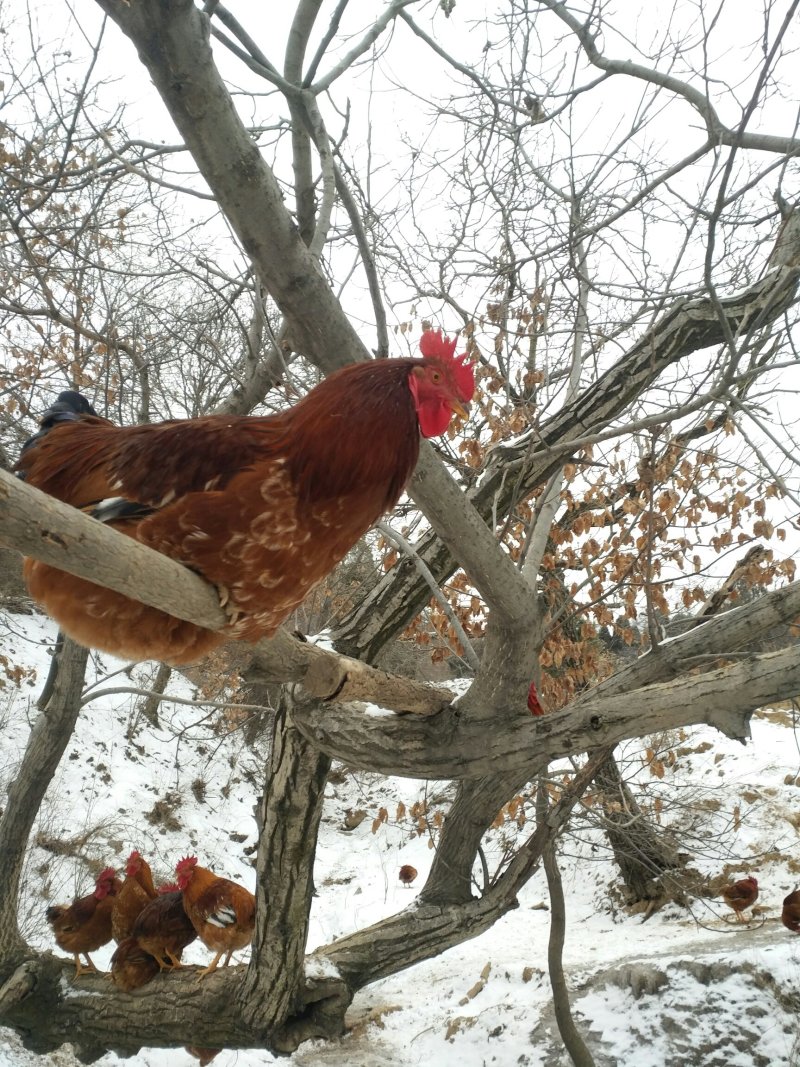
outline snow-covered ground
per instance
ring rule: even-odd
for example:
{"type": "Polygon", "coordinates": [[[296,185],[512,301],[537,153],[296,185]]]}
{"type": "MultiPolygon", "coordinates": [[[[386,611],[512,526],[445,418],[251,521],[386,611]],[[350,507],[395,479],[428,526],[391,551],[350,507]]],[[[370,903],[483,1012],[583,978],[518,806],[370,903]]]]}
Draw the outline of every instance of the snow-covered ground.
{"type": "MultiPolygon", "coordinates": [[[[648,918],[625,911],[615,890],[619,879],[602,836],[581,818],[559,853],[569,916],[564,960],[578,1022],[598,1064],[776,1067],[800,1063],[800,940],[779,923],[782,898],[800,884],[800,748],[792,708],[765,709],[753,719],[753,741],[742,747],[705,728],[623,746],[623,764],[644,788],[642,803],[665,823],[679,828],[693,867],[704,876],[756,874],[761,888],[758,914],[749,925],[736,924],[718,897],[668,905],[648,918]]],[[[131,734],[137,697],[100,691],[151,684],[154,667],[137,667],[129,678],[112,658],[94,657],[98,696],[82,712],[77,731],[42,808],[27,866],[23,928],[32,945],[54,948],[44,914],[47,903],[67,901],[91,888],[86,858],[120,866],[133,847],[149,858],[158,879],[168,879],[179,857],[196,853],[201,863],[252,888],[256,831],[253,809],[259,790],[263,754],[249,748],[240,729],[219,711],[168,703],[161,705],[161,730],[140,720],[131,734]]],[[[349,1010],[347,1035],[337,1044],[309,1043],[283,1062],[300,1067],[333,1064],[373,1067],[424,1064],[439,1067],[553,1067],[565,1063],[551,1011],[546,965],[548,918],[545,878],[539,871],[520,895],[519,908],[478,939],[362,991],[349,1010]]],[[[339,771],[328,787],[317,858],[310,948],[396,912],[414,900],[431,863],[436,830],[418,833],[421,805],[431,827],[448,805],[449,783],[426,783],[339,771]],[[407,888],[397,878],[402,863],[418,868],[418,878],[407,888]],[[382,807],[389,817],[373,828],[382,807]]],[[[0,782],[12,777],[36,713],[35,701],[46,673],[54,626],[41,616],[1,615],[0,620],[0,782]],[[36,670],[18,686],[5,674],[36,670]]],[[[490,869],[515,837],[530,830],[509,819],[485,841],[490,869]]],[[[162,1067],[196,1063],[184,1050],[143,1050],[126,1063],[162,1067]]],[[[13,1032],[0,1031],[0,1067],[43,1062],[23,1050],[13,1032]]],[[[246,1067],[274,1062],[264,1051],[222,1051],[214,1065],[246,1067]]],[[[207,963],[209,953],[197,942],[184,955],[189,963],[207,963]]],[[[46,1061],[66,1067],[74,1063],[67,1047],[46,1061]]],[[[191,698],[192,688],[179,678],[169,692],[191,698]]],[[[107,966],[113,945],[93,955],[99,966],[107,966]]],[[[97,1062],[105,1067],[119,1062],[110,1054],[97,1062]]]]}

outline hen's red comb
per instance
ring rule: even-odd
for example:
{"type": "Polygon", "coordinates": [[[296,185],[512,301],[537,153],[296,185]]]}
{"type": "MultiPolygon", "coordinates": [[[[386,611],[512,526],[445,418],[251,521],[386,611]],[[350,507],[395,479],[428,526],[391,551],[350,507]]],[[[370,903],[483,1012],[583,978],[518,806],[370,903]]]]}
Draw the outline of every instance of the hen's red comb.
{"type": "Polygon", "coordinates": [[[424,357],[436,359],[451,367],[461,399],[467,403],[472,400],[475,389],[473,362],[468,360],[467,352],[457,357],[454,355],[458,340],[457,336],[451,340],[442,336],[441,330],[435,330],[430,329],[423,332],[419,342],[420,351],[424,357]]]}
{"type": "Polygon", "coordinates": [[[126,874],[130,876],[135,875],[141,868],[143,862],[143,858],[139,852],[135,850],[129,856],[126,863],[126,874]]]}
{"type": "Polygon", "coordinates": [[[113,881],[116,877],[116,872],[115,868],[109,867],[102,870],[96,879],[96,885],[113,881]]]}

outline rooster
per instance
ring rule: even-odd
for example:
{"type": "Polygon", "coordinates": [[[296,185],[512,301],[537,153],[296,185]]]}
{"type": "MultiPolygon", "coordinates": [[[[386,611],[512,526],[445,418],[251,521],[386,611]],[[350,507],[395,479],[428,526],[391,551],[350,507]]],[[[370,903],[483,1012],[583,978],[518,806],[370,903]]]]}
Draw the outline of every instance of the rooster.
{"type": "Polygon", "coordinates": [[[786,928],[793,932],[800,933],[800,888],[792,892],[784,899],[782,908],[781,921],[786,928]]]}
{"type": "Polygon", "coordinates": [[[156,897],[157,893],[153,882],[151,869],[138,851],[133,851],[128,858],[126,865],[126,877],[114,900],[112,910],[112,938],[119,944],[131,936],[135,920],[147,903],[156,897]]]}
{"type": "Polygon", "coordinates": [[[122,885],[113,868],[106,868],[98,875],[93,893],[77,899],[70,905],[57,905],[49,907],[46,912],[46,917],[53,930],[56,942],[60,948],[73,954],[76,969],[75,977],[98,970],[88,954],[108,943],[112,938],[112,907],[114,899],[122,885]],[[80,959],[81,954],[85,957],[87,966],[83,966],[80,959]]]}
{"type": "Polygon", "coordinates": [[[209,870],[198,866],[196,857],[186,857],[178,862],[176,869],[177,880],[183,896],[183,906],[199,937],[207,947],[217,954],[211,964],[199,974],[198,980],[215,971],[222,956],[226,956],[223,966],[227,966],[234,951],[244,947],[251,942],[255,924],[255,897],[247,889],[228,879],[219,877],[209,870]]]}
{"type": "Polygon", "coordinates": [[[81,394],[63,393],[42,420],[40,432],[25,445],[18,463],[19,475],[38,488],[111,524],[115,529],[183,563],[217,586],[230,623],[215,633],[29,558],[24,564],[30,593],[75,641],[130,659],[157,659],[178,665],[195,662],[224,640],[268,638],[384,512],[394,506],[413,472],[419,453],[419,438],[444,434],[454,413],[463,417],[474,392],[474,373],[466,355],[455,357],[456,343],[429,329],[419,342],[423,358],[383,359],[350,365],[332,373],[289,410],[265,417],[219,415],[123,428],[95,415],[81,394]]]}
{"type": "Polygon", "coordinates": [[[743,912],[755,904],[759,895],[758,883],[755,877],[750,876],[723,887],[721,893],[726,904],[733,909],[737,921],[744,922],[743,912]]]}

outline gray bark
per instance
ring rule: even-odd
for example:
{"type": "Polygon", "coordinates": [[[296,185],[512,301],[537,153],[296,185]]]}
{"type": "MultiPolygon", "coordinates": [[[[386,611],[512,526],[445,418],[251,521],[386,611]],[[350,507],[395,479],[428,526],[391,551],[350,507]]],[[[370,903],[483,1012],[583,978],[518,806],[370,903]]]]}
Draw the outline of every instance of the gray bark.
{"type": "Polygon", "coordinates": [[[307,742],[293,726],[284,706],[276,717],[270,769],[264,799],[257,867],[256,918],[252,960],[241,996],[243,1015],[257,1033],[270,1033],[300,1007],[305,952],[313,885],[313,867],[324,791],[331,760],[307,742]]]}
{"type": "MultiPolygon", "coordinates": [[[[548,940],[548,971],[552,988],[554,1016],[564,1045],[575,1067],[595,1067],[595,1062],[574,1021],[571,1009],[568,990],[563,968],[563,949],[566,933],[566,908],[562,881],[559,870],[554,839],[550,839],[543,851],[542,861],[547,881],[550,904],[550,928],[548,940]]],[[[540,781],[537,793],[537,817],[541,822],[548,818],[548,799],[544,784],[540,781]]]]}
{"type": "MultiPolygon", "coordinates": [[[[0,1020],[19,1029],[40,1050],[55,1048],[67,1033],[87,1060],[108,1048],[186,1044],[234,1048],[262,1044],[286,1051],[308,1037],[337,1034],[354,990],[482,932],[516,904],[516,897],[616,740],[701,721],[744,740],[753,708],[800,691],[800,648],[741,658],[701,675],[690,673],[701,655],[729,656],[747,639],[753,621],[774,612],[782,621],[799,613],[800,593],[795,587],[750,605],[738,619],[718,618],[665,646],[556,714],[535,720],[524,714],[524,698],[538,638],[531,624],[535,595],[497,543],[492,531],[520,499],[547,480],[586,437],[602,432],[667,368],[690,353],[737,336],[746,342],[769,328],[797,298],[798,258],[780,258],[761,282],[722,302],[705,299],[675,301],[612,369],[537,431],[500,450],[468,501],[426,445],[410,491],[434,528],[419,552],[438,580],[462,565],[492,610],[483,663],[471,691],[454,704],[449,693],[395,679],[280,635],[255,649],[248,669],[260,678],[304,683],[286,719],[280,721],[266,796],[258,871],[258,920],[250,968],[228,968],[197,987],[190,975],[160,977],[133,996],[117,993],[91,977],[70,990],[61,963],[28,952],[11,922],[12,885],[0,899],[0,1020]],[[304,980],[302,972],[315,843],[327,764],[334,755],[353,765],[387,773],[463,780],[422,904],[319,950],[339,970],[337,979],[304,980]],[[581,751],[594,753],[565,795],[482,898],[472,899],[468,878],[484,826],[511,792],[556,757],[581,751]],[[341,701],[366,698],[415,716],[376,717],[341,701]]],[[[286,210],[280,188],[238,116],[208,48],[208,18],[189,0],[97,1],[134,44],[197,164],[269,293],[286,317],[290,341],[326,372],[367,355],[304,241],[312,233],[307,138],[295,139],[303,236],[286,210]]],[[[178,565],[51,502],[33,505],[32,489],[0,479],[0,510],[4,538],[36,556],[175,613],[187,611],[191,620],[216,629],[225,621],[213,590],[178,565]],[[36,524],[27,508],[49,507],[52,521],[36,524]]],[[[373,655],[428,599],[429,589],[412,565],[395,569],[347,620],[338,637],[358,657],[373,655]]],[[[30,832],[18,810],[30,799],[26,793],[9,802],[9,842],[14,863],[30,832]]],[[[287,74],[296,76],[309,24],[303,25],[287,74]]],[[[33,747],[19,778],[28,779],[38,757],[33,747]]],[[[298,108],[294,86],[283,89],[298,108]]]]}
{"type": "Polygon", "coordinates": [[[638,803],[622,777],[615,759],[611,756],[600,768],[596,781],[603,800],[603,828],[607,836],[624,883],[628,902],[632,904],[640,901],[662,899],[665,893],[662,877],[666,872],[682,866],[675,851],[668,843],[663,833],[659,833],[639,807],[638,803]]]}

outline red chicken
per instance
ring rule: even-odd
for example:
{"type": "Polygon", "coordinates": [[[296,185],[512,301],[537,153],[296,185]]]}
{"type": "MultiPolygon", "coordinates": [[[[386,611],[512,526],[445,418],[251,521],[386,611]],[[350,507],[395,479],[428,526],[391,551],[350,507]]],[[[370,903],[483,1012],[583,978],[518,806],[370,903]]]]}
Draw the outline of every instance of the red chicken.
{"type": "Polygon", "coordinates": [[[110,967],[112,979],[119,988],[128,992],[141,987],[151,981],[160,970],[158,961],[148,952],[142,948],[134,937],[128,937],[119,943],[111,959],[110,967]]]}
{"type": "Polygon", "coordinates": [[[784,900],[781,917],[781,921],[786,928],[793,932],[800,933],[800,888],[789,894],[784,900]]]}
{"type": "Polygon", "coordinates": [[[198,975],[198,980],[215,971],[220,959],[225,953],[224,966],[228,965],[233,952],[248,945],[252,939],[255,920],[255,897],[247,889],[227,879],[216,876],[212,871],[198,866],[196,857],[188,857],[179,861],[176,867],[177,880],[182,892],[184,909],[203,943],[216,954],[211,964],[198,975]]]}
{"type": "Polygon", "coordinates": [[[755,877],[750,876],[739,880],[722,888],[721,894],[726,904],[734,910],[737,921],[744,922],[743,912],[754,905],[759,895],[758,883],[755,877]]]}
{"type": "Polygon", "coordinates": [[[184,1046],[186,1051],[200,1062],[200,1067],[206,1067],[223,1049],[198,1047],[196,1046],[184,1046]]]}
{"type": "Polygon", "coordinates": [[[411,883],[416,879],[418,872],[416,868],[409,864],[405,864],[400,867],[398,876],[401,883],[408,888],[410,888],[411,883]]]}
{"type": "Polygon", "coordinates": [[[538,692],[536,687],[535,682],[531,681],[528,692],[527,699],[527,707],[531,714],[535,716],[543,716],[545,713],[538,696],[538,692]]]}
{"type": "Polygon", "coordinates": [[[219,415],[121,429],[96,415],[81,394],[63,393],[42,420],[40,432],[24,447],[17,469],[30,484],[113,525],[118,530],[192,568],[217,586],[231,622],[216,634],[29,558],[24,573],[31,594],[75,641],[131,659],[155,658],[177,664],[192,663],[229,637],[252,641],[271,635],[381,515],[397,502],[418,459],[419,433],[428,438],[445,432],[454,412],[463,416],[474,391],[474,375],[465,355],[454,357],[455,343],[430,330],[420,339],[421,359],[381,359],[348,366],[331,374],[288,411],[262,418],[219,415]]]}
{"type": "Polygon", "coordinates": [[[46,917],[54,932],[56,943],[65,951],[73,954],[76,969],[75,977],[98,970],[88,954],[112,940],[112,907],[114,898],[122,886],[113,868],[106,868],[97,877],[94,890],[91,894],[77,899],[70,905],[58,905],[47,908],[46,917]],[[83,955],[88,966],[84,967],[79,959],[83,955]]]}
{"type": "Polygon", "coordinates": [[[178,887],[169,886],[159,888],[159,895],[147,904],[139,914],[133,926],[132,935],[142,949],[155,958],[160,969],[165,970],[181,967],[181,956],[184,948],[196,939],[197,932],[184,908],[182,895],[178,887]]]}
{"type": "Polygon", "coordinates": [[[126,865],[126,877],[114,901],[112,909],[112,937],[119,944],[131,936],[135,920],[145,906],[157,896],[150,867],[138,851],[133,851],[128,858],[126,865]]]}

